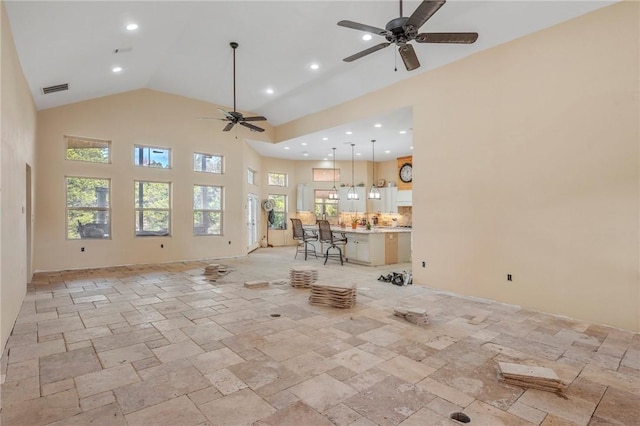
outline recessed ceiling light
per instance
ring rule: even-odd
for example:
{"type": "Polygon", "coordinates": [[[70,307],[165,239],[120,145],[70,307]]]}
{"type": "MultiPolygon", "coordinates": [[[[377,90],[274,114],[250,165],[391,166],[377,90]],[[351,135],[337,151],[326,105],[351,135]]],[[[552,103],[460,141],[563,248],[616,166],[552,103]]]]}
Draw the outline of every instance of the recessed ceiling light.
{"type": "Polygon", "coordinates": [[[134,31],[134,30],[138,29],[138,24],[133,23],[126,25],[126,29],[130,31],[134,31]]]}
{"type": "Polygon", "coordinates": [[[351,131],[347,131],[346,133],[347,135],[351,135],[353,133],[351,131]]]}
{"type": "Polygon", "coordinates": [[[309,154],[305,152],[304,154],[303,152],[303,156],[307,157],[309,154]]]}
{"type": "Polygon", "coordinates": [[[401,134],[405,134],[408,132],[406,130],[402,130],[398,132],[401,134]]]}
{"type": "Polygon", "coordinates": [[[117,73],[118,73],[122,71],[122,68],[120,67],[114,67],[113,69],[112,67],[112,72],[117,73]]]}
{"type": "Polygon", "coordinates": [[[374,127],[379,128],[383,126],[379,123],[375,123],[377,124],[374,124],[374,127]]]}
{"type": "Polygon", "coordinates": [[[413,146],[411,146],[410,149],[413,150],[413,146]]]}
{"type": "Polygon", "coordinates": [[[386,150],[385,153],[388,154],[392,152],[390,150],[386,150]]]}
{"type": "Polygon", "coordinates": [[[331,153],[329,153],[328,156],[331,157],[334,155],[331,153]]]}
{"type": "Polygon", "coordinates": [[[323,137],[322,139],[323,141],[327,141],[328,139],[328,137],[323,137]]]}
{"type": "Polygon", "coordinates": [[[301,145],[303,146],[307,146],[307,143],[306,142],[302,142],[301,145]]]}
{"type": "Polygon", "coordinates": [[[356,156],[360,156],[363,154],[359,153],[356,153],[356,156]]]}
{"type": "Polygon", "coordinates": [[[315,70],[319,69],[319,65],[317,63],[313,63],[310,65],[310,69],[315,70]]]}
{"type": "Polygon", "coordinates": [[[271,88],[267,88],[266,91],[267,94],[273,94],[274,92],[275,91],[271,88]]]}
{"type": "Polygon", "coordinates": [[[285,150],[289,150],[291,148],[287,146],[284,147],[285,150]]]}
{"type": "Polygon", "coordinates": [[[362,40],[367,41],[371,40],[372,39],[372,35],[370,34],[366,34],[362,36],[362,40]]]}
{"type": "Polygon", "coordinates": [[[323,158],[324,161],[327,161],[329,159],[327,158],[323,158]]]}

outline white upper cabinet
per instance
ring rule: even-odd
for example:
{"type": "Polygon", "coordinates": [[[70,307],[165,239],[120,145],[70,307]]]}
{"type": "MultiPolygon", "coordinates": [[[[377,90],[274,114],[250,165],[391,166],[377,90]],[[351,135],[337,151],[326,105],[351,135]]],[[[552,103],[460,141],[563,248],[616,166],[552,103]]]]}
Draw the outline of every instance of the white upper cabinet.
{"type": "Polygon", "coordinates": [[[307,211],[313,211],[313,189],[311,185],[305,184],[298,184],[297,188],[296,211],[300,212],[307,211]]]}
{"type": "Polygon", "coordinates": [[[366,187],[355,187],[357,193],[360,199],[356,200],[349,200],[347,197],[349,187],[339,187],[339,195],[338,208],[340,212],[344,212],[363,213],[367,211],[366,187]]]}
{"type": "Polygon", "coordinates": [[[372,213],[398,213],[397,204],[397,197],[398,191],[397,187],[380,187],[381,200],[369,200],[369,211],[372,213]]]}

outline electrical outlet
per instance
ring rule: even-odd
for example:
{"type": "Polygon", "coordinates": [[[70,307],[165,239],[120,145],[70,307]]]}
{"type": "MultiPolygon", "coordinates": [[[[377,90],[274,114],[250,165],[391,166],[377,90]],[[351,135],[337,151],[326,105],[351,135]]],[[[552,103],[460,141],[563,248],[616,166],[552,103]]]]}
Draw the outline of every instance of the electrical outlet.
{"type": "Polygon", "coordinates": [[[514,281],[512,280],[512,276],[511,274],[507,274],[507,281],[514,281]]]}
{"type": "Polygon", "coordinates": [[[85,247],[81,247],[80,250],[81,252],[85,252],[85,247]]]}
{"type": "Polygon", "coordinates": [[[231,245],[231,241],[228,241],[228,244],[231,245]]]}
{"type": "Polygon", "coordinates": [[[425,268],[426,266],[426,262],[424,261],[422,261],[422,267],[425,268]]]}
{"type": "Polygon", "coordinates": [[[163,248],[164,248],[164,244],[161,244],[160,247],[163,248]]]}

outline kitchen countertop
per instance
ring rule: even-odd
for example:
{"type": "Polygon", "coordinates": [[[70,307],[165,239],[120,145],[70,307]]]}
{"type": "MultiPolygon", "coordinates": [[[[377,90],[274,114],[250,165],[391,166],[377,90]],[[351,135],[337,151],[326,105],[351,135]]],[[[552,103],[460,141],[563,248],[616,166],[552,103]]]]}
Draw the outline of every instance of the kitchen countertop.
{"type": "Polygon", "coordinates": [[[350,227],[341,228],[339,227],[332,227],[332,231],[337,232],[351,233],[364,234],[392,233],[409,233],[413,230],[411,228],[399,227],[372,227],[371,230],[368,230],[364,227],[357,227],[355,230],[350,227]]]}

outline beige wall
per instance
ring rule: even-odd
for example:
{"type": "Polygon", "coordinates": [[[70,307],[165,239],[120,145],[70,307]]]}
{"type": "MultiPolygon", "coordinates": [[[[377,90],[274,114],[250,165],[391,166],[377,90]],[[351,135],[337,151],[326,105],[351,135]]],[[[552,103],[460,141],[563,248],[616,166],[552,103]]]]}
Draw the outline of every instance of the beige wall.
{"type": "Polygon", "coordinates": [[[0,162],[1,166],[0,181],[1,194],[0,203],[1,218],[0,227],[0,348],[4,348],[26,293],[26,284],[30,279],[29,250],[32,244],[27,238],[27,230],[33,222],[33,216],[28,214],[29,208],[26,171],[28,164],[31,168],[32,182],[35,175],[34,153],[36,125],[36,110],[19,63],[7,18],[4,3],[0,3],[1,54],[0,61],[0,109],[1,139],[0,162]]]}
{"type": "Polygon", "coordinates": [[[640,331],[639,228],[639,21],[639,3],[621,2],[540,32],[481,53],[331,109],[280,126],[276,132],[278,140],[334,126],[390,109],[413,104],[414,171],[413,192],[413,265],[414,283],[515,304],[532,309],[640,331]],[[507,282],[506,274],[513,274],[514,282],[507,282]]]}
{"type": "Polygon", "coordinates": [[[36,191],[38,195],[35,264],[36,270],[54,270],[233,256],[244,255],[247,249],[246,222],[247,167],[258,162],[256,154],[246,147],[245,136],[266,140],[271,137],[272,130],[268,125],[266,133],[254,134],[241,127],[228,132],[222,132],[222,124],[216,121],[195,119],[216,113],[215,105],[178,96],[143,89],[45,110],[38,112],[38,133],[37,142],[39,172],[36,191]],[[112,240],[65,240],[65,176],[111,178],[112,240]],[[134,207],[133,198],[134,180],[172,182],[172,237],[135,237],[134,207]],[[224,190],[223,236],[193,236],[192,192],[194,184],[222,185],[224,190]],[[112,140],[112,164],[98,164],[65,160],[64,134],[112,140]],[[140,144],[171,148],[173,165],[170,170],[133,166],[133,144],[140,144]],[[199,152],[223,155],[225,173],[221,175],[192,172],[192,152],[199,152]]]}

